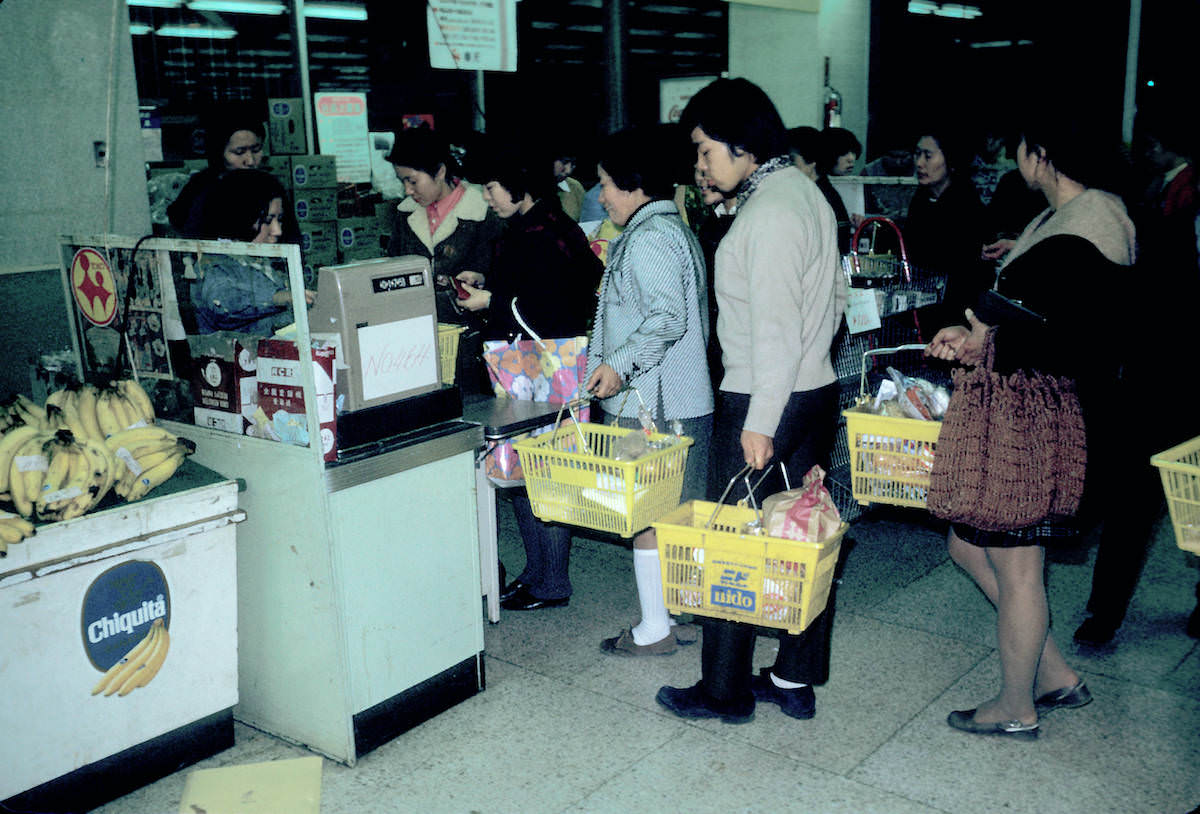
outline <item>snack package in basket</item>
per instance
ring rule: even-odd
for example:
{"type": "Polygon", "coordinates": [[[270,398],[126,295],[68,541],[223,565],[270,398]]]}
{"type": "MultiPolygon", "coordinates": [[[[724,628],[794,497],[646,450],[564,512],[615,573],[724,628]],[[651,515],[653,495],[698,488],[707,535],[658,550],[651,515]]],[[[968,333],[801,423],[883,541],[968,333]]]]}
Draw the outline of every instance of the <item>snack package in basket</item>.
{"type": "Polygon", "coordinates": [[[767,536],[772,537],[813,542],[822,541],[836,533],[841,524],[841,519],[832,497],[824,484],[825,471],[818,465],[814,465],[804,476],[801,487],[774,494],[764,499],[762,507],[763,523],[767,536]]]}

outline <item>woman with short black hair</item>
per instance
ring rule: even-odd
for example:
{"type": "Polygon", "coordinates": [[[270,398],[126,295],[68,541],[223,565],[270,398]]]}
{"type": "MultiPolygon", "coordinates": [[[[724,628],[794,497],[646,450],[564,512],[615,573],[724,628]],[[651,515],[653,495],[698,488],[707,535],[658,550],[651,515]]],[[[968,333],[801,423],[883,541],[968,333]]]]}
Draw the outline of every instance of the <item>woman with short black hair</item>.
{"type": "MultiPolygon", "coordinates": [[[[759,471],[782,462],[796,482],[816,463],[827,469],[838,415],[838,387],[829,352],[846,302],[839,264],[834,214],[817,187],[791,163],[785,129],[773,104],[760,88],[744,79],[719,79],[698,92],[685,108],[682,121],[695,147],[696,167],[708,183],[738,200],[733,224],[717,249],[715,283],[718,308],[717,328],[725,371],[717,398],[710,457],[709,500],[719,500],[732,477],[745,465],[759,471]]],[[[717,718],[733,724],[752,720],[756,700],[776,703],[793,718],[811,718],[815,711],[814,685],[828,680],[829,644],[836,590],[831,590],[825,611],[800,635],[781,634],[776,664],[753,675],[753,656],[758,627],[719,619],[704,619],[701,682],[688,688],[661,687],[657,701],[683,718],[717,718]]],[[[777,468],[762,483],[762,495],[780,491],[784,484],[777,468]]]]}

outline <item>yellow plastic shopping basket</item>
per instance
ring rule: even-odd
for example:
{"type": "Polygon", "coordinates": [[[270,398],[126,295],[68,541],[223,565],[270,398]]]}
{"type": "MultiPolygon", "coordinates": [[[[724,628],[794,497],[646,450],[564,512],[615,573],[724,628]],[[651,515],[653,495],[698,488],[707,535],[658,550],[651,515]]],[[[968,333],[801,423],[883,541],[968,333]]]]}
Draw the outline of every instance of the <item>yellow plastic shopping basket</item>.
{"type": "Polygon", "coordinates": [[[923,344],[910,344],[892,348],[872,349],[865,352],[860,382],[860,393],[855,405],[844,411],[850,461],[851,489],[854,498],[861,504],[878,503],[925,508],[936,445],[942,422],[877,415],[868,411],[866,388],[866,359],[869,355],[925,348],[923,344]]]}
{"type": "Polygon", "coordinates": [[[437,335],[439,351],[440,375],[443,384],[452,385],[456,377],[456,361],[460,334],[466,330],[466,326],[444,323],[437,323],[438,330],[437,335]]]}
{"type": "Polygon", "coordinates": [[[1200,436],[1189,441],[1153,456],[1150,462],[1159,469],[1178,548],[1200,555],[1200,436]]]}
{"type": "Polygon", "coordinates": [[[552,432],[514,443],[524,473],[526,486],[534,514],[546,522],[560,522],[631,537],[667,512],[679,506],[688,449],[693,442],[692,438],[651,432],[647,439],[652,446],[667,443],[635,460],[619,461],[614,458],[616,440],[634,430],[589,423],[578,423],[573,427],[558,427],[552,432]]]}
{"type": "Polygon", "coordinates": [[[818,543],[762,536],[758,510],[744,506],[693,500],[688,501],[653,524],[657,537],[666,607],[670,613],[686,613],[783,629],[796,635],[806,629],[827,605],[842,540],[849,525],[843,522],[834,534],[818,543]]]}

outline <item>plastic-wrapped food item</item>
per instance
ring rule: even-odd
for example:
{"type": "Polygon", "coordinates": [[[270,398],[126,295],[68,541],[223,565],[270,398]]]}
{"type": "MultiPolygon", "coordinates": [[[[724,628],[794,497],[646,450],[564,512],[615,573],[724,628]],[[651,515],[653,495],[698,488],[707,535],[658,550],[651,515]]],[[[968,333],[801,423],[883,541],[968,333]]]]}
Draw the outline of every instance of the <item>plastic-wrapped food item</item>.
{"type": "Polygon", "coordinates": [[[949,391],[943,386],[934,384],[922,378],[906,376],[892,367],[887,367],[890,378],[882,380],[871,409],[873,413],[890,417],[901,417],[922,420],[940,420],[944,415],[950,399],[949,391]]]}

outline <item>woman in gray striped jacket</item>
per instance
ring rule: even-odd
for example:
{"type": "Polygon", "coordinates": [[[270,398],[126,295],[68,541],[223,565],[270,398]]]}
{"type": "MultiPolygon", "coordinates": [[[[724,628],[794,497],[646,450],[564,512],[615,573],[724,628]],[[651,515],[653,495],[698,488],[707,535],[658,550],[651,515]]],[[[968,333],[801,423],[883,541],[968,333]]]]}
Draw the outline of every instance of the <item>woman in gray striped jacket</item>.
{"type": "MultiPolygon", "coordinates": [[[[694,442],[687,456],[682,500],[703,498],[708,460],[708,440],[712,430],[713,395],[707,364],[708,313],[703,253],[692,231],[684,224],[675,203],[672,172],[682,139],[674,127],[649,130],[627,130],[609,137],[601,149],[598,172],[602,189],[599,199],[613,223],[624,230],[610,244],[588,353],[587,390],[600,399],[603,412],[627,427],[640,427],[637,410],[644,402],[660,432],[670,432],[676,420],[694,442]]],[[[618,655],[654,655],[674,653],[677,644],[696,641],[692,626],[673,626],[664,604],[655,531],[648,529],[634,537],[634,568],[642,622],[601,643],[603,651],[618,655]]]]}

